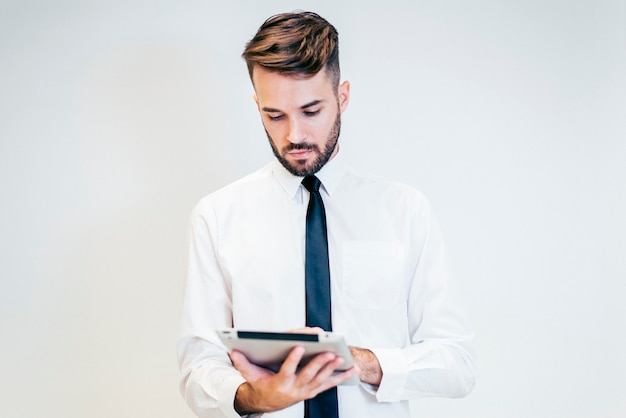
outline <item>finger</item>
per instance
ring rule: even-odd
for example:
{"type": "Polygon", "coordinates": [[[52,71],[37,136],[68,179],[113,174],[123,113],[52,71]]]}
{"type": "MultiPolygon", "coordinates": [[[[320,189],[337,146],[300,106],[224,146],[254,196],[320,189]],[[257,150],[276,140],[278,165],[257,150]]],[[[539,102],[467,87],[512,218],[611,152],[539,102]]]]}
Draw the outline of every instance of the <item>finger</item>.
{"type": "Polygon", "coordinates": [[[327,381],[334,386],[338,385],[346,381],[359,374],[360,370],[358,367],[355,366],[345,371],[334,373],[327,381]]]}
{"type": "Polygon", "coordinates": [[[323,329],[319,327],[303,327],[305,328],[300,328],[287,331],[287,333],[291,333],[310,334],[317,334],[324,333],[323,329]]]}
{"type": "Polygon", "coordinates": [[[353,376],[358,375],[359,370],[356,366],[344,371],[335,373],[330,376],[314,389],[313,388],[314,396],[331,388],[337,386],[353,377],[353,376]]]}
{"type": "Polygon", "coordinates": [[[338,368],[346,362],[342,357],[335,357],[334,359],[328,362],[320,368],[317,374],[314,378],[313,384],[319,385],[322,384],[337,371],[338,368]]]}
{"type": "Polygon", "coordinates": [[[251,363],[243,353],[237,351],[233,351],[230,355],[232,363],[235,367],[247,381],[256,381],[272,375],[275,374],[269,370],[254,364],[255,363],[251,363]]]}
{"type": "Polygon", "coordinates": [[[295,374],[304,354],[305,350],[302,346],[295,346],[290,352],[286,358],[281,366],[279,373],[284,374],[288,374],[290,375],[295,374]]]}
{"type": "Polygon", "coordinates": [[[234,350],[229,354],[231,361],[237,370],[245,369],[249,367],[251,364],[248,360],[246,356],[242,353],[236,350],[234,350]]]}
{"type": "Polygon", "coordinates": [[[307,365],[302,368],[305,369],[312,369],[316,370],[316,373],[330,362],[331,362],[339,358],[336,354],[330,351],[326,351],[316,355],[305,364],[307,365]]]}
{"type": "MultiPolygon", "coordinates": [[[[338,358],[333,352],[325,352],[317,355],[306,364],[298,373],[299,384],[317,386],[319,383],[318,376],[323,369],[338,358]]],[[[327,377],[335,369],[331,365],[330,372],[324,373],[326,374],[321,378],[327,377]]]]}
{"type": "Polygon", "coordinates": [[[242,375],[247,380],[253,377],[258,372],[257,369],[259,367],[250,362],[244,354],[238,351],[234,351],[230,353],[231,363],[232,361],[233,365],[242,375]]]}

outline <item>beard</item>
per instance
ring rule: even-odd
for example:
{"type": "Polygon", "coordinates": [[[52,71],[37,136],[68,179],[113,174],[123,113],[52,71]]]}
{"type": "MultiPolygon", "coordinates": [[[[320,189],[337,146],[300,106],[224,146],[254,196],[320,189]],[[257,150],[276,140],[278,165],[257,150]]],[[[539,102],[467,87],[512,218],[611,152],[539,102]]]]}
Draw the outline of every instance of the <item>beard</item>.
{"type": "Polygon", "coordinates": [[[315,174],[329,161],[337,145],[341,127],[341,116],[339,111],[331,130],[327,137],[323,151],[317,144],[309,144],[305,142],[296,144],[292,143],[282,148],[282,154],[277,148],[269,133],[265,130],[273,152],[275,156],[278,160],[289,172],[295,176],[302,177],[315,174]],[[292,150],[313,150],[317,155],[314,161],[308,164],[305,160],[298,160],[291,162],[282,156],[292,150]]]}

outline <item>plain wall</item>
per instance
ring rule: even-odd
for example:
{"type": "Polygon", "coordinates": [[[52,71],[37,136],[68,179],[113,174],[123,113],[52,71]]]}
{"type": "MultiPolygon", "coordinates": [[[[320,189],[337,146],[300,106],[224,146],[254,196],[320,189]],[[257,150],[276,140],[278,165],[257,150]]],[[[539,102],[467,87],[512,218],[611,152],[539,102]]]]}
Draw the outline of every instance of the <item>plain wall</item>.
{"type": "Polygon", "coordinates": [[[0,0],[0,417],[191,417],[179,393],[175,350],[182,297],[186,224],[192,207],[203,196],[267,163],[272,157],[252,99],[252,89],[240,53],[264,19],[283,10],[312,9],[329,19],[340,31],[343,78],[352,81],[351,104],[343,119],[341,147],[350,163],[375,175],[401,180],[427,193],[439,216],[476,336],[481,368],[477,388],[466,400],[415,400],[415,417],[622,417],[626,408],[626,303],[626,168],[626,8],[623,1],[581,0],[474,0],[355,2],[317,1],[86,1],[0,0]]]}

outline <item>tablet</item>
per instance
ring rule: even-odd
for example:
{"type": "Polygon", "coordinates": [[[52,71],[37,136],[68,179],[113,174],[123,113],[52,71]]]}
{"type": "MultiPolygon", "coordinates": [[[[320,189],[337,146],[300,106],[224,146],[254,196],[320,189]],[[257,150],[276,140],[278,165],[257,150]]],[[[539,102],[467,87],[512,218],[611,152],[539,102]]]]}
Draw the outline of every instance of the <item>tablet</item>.
{"type": "MultiPolygon", "coordinates": [[[[286,333],[253,331],[246,331],[234,329],[217,330],[219,337],[229,351],[236,350],[242,352],[253,363],[277,372],[283,361],[294,347],[301,346],[305,348],[305,353],[299,367],[303,366],[317,354],[330,351],[342,357],[345,361],[338,372],[349,369],[353,364],[353,359],[348,347],[345,342],[343,336],[329,332],[325,332],[317,334],[286,333]]],[[[358,384],[359,380],[356,375],[341,384],[358,384]]]]}

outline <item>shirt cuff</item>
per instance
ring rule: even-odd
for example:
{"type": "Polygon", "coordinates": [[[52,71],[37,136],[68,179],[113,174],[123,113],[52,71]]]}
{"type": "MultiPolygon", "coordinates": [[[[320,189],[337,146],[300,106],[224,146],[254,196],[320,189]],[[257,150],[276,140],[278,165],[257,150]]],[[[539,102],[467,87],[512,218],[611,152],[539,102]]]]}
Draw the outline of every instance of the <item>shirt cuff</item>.
{"type": "Polygon", "coordinates": [[[389,402],[398,401],[398,393],[403,393],[408,376],[408,362],[401,349],[370,349],[376,356],[381,367],[383,374],[381,382],[375,394],[376,398],[379,402],[389,402]]]}
{"type": "Polygon", "coordinates": [[[234,408],[234,401],[236,392],[238,388],[245,380],[241,375],[230,375],[224,379],[219,387],[217,396],[219,407],[226,417],[233,418],[241,418],[241,417],[234,408]]]}

